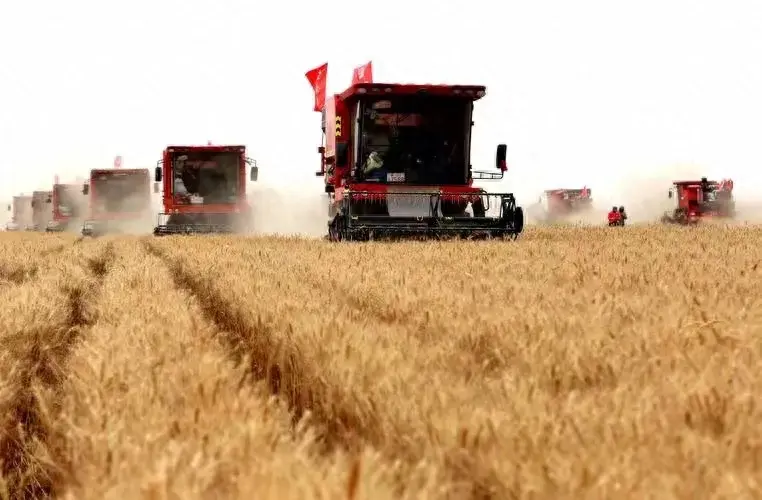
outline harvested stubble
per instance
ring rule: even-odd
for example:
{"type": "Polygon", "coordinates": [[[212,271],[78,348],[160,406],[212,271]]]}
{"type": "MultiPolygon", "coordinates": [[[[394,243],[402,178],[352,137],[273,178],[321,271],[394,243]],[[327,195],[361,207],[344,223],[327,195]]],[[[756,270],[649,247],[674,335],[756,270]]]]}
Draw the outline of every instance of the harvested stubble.
{"type": "Polygon", "coordinates": [[[53,487],[74,497],[152,498],[242,497],[341,498],[356,490],[358,498],[406,496],[418,498],[743,498],[759,495],[762,461],[762,420],[759,409],[762,318],[762,230],[753,228],[557,228],[531,229],[517,243],[330,244],[299,239],[175,238],[160,240],[113,239],[109,257],[101,266],[84,266],[99,295],[91,301],[94,318],[69,356],[68,379],[40,400],[59,401],[50,424],[54,454],[41,446],[26,453],[54,472],[53,487]],[[294,431],[288,419],[310,416],[294,431]],[[268,403],[266,390],[280,397],[268,403]]]}

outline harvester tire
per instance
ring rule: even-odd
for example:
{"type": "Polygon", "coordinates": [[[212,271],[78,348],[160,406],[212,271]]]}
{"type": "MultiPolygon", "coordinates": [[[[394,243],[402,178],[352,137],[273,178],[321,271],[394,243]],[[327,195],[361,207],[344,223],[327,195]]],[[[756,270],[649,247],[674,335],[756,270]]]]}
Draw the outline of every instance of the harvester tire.
{"type": "Polygon", "coordinates": [[[479,198],[479,202],[472,203],[472,206],[473,216],[477,218],[481,218],[485,217],[486,213],[486,209],[483,202],[479,198]]]}
{"type": "Polygon", "coordinates": [[[524,226],[524,216],[523,207],[517,206],[515,210],[514,221],[515,234],[517,235],[523,232],[524,226]]]}
{"type": "Polygon", "coordinates": [[[343,225],[344,219],[341,213],[339,213],[329,222],[328,227],[328,240],[332,242],[341,242],[344,238],[344,232],[343,225]]]}

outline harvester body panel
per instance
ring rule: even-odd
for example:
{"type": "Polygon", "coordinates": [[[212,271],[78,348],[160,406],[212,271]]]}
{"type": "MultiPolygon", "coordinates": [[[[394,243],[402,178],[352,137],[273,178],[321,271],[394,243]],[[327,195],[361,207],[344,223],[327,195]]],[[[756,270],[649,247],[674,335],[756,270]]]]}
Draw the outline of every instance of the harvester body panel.
{"type": "Polygon", "coordinates": [[[178,146],[166,147],[155,175],[155,182],[162,182],[163,213],[159,214],[158,225],[153,229],[156,235],[215,233],[235,233],[246,229],[249,219],[249,204],[247,198],[247,165],[251,165],[251,180],[256,180],[258,173],[256,162],[247,158],[245,145],[220,145],[178,146]]]}
{"type": "Polygon", "coordinates": [[[511,193],[489,193],[473,185],[474,179],[500,180],[505,170],[505,145],[498,146],[496,161],[497,172],[474,172],[471,167],[471,136],[474,102],[484,96],[486,90],[484,86],[363,83],[353,85],[344,92],[328,97],[322,116],[324,143],[318,150],[321,155],[321,170],[316,174],[323,176],[328,197],[328,238],[332,240],[386,237],[493,236],[517,236],[523,229],[523,213],[511,193]]]}

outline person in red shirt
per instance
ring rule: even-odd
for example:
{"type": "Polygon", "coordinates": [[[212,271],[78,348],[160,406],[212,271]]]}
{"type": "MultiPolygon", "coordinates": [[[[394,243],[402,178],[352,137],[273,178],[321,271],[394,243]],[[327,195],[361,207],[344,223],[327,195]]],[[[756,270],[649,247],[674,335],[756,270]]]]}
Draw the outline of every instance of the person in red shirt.
{"type": "Polygon", "coordinates": [[[608,220],[609,226],[614,226],[621,225],[622,219],[617,207],[615,205],[608,214],[608,220]]]}

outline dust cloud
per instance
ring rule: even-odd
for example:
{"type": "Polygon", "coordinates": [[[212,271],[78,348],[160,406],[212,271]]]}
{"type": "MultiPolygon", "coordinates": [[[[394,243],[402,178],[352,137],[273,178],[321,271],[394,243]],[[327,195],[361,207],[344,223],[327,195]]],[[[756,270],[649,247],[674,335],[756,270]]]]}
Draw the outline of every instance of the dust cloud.
{"type": "Polygon", "coordinates": [[[247,186],[249,204],[251,208],[250,233],[258,235],[294,235],[310,237],[322,237],[327,233],[328,210],[328,200],[327,195],[311,186],[270,186],[258,184],[247,186]]]}
{"type": "MultiPolygon", "coordinates": [[[[99,201],[103,202],[103,206],[99,207],[100,211],[105,209],[108,214],[118,214],[113,219],[107,216],[102,219],[94,218],[92,212],[87,219],[91,220],[96,219],[99,231],[105,234],[145,235],[152,234],[157,221],[151,198],[144,192],[137,192],[126,195],[122,193],[114,193],[104,189],[97,194],[99,201]]],[[[81,225],[73,229],[80,231],[81,225]]]]}

